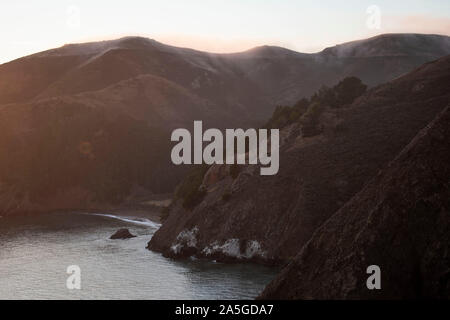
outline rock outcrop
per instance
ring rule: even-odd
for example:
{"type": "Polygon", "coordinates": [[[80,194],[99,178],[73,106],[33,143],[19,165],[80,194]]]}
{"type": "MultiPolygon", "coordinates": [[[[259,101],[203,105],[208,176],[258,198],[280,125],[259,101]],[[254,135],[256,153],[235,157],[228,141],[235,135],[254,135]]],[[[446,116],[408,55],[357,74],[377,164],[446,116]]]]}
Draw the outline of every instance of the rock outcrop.
{"type": "Polygon", "coordinates": [[[415,137],[412,141],[391,163],[323,225],[314,234],[298,255],[264,291],[259,298],[266,299],[410,299],[429,298],[450,299],[450,106],[433,121],[415,137]],[[369,265],[377,265],[381,272],[381,290],[367,290],[366,281],[369,276],[366,272],[369,265]]]}
{"type": "Polygon", "coordinates": [[[276,176],[260,176],[258,166],[242,166],[234,178],[229,169],[213,166],[206,175],[202,186],[206,191],[204,198],[194,209],[184,209],[180,201],[173,204],[167,219],[150,241],[148,247],[167,256],[180,257],[191,255],[214,258],[226,256],[235,260],[253,260],[266,263],[282,264],[294,258],[300,249],[311,237],[316,229],[337,211],[402,150],[420,130],[426,126],[450,101],[448,86],[450,82],[450,56],[431,62],[404,76],[370,90],[351,105],[324,110],[320,120],[321,133],[310,137],[303,137],[301,124],[295,123],[283,128],[281,133],[280,170],[276,176]]]}
{"type": "Polygon", "coordinates": [[[110,239],[127,239],[136,237],[135,235],[131,234],[129,230],[125,228],[121,228],[123,229],[120,229],[111,236],[110,239]]]}

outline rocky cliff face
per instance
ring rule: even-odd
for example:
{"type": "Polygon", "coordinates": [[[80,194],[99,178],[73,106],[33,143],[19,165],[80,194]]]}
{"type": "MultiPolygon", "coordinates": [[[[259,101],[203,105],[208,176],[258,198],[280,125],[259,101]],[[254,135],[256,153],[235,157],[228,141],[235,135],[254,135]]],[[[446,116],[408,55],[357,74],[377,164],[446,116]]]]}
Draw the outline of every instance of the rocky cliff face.
{"type": "Polygon", "coordinates": [[[267,299],[405,299],[432,298],[449,299],[450,293],[450,106],[418,134],[406,148],[381,172],[322,226],[318,229],[296,257],[264,291],[260,298],[267,299]],[[369,276],[366,272],[368,265],[378,265],[381,271],[381,290],[367,290],[366,280],[369,276]]]}
{"type": "Polygon", "coordinates": [[[370,90],[351,105],[325,109],[320,116],[320,133],[305,136],[302,123],[294,123],[284,127],[281,133],[280,170],[276,176],[260,176],[258,166],[241,166],[237,175],[229,173],[231,168],[224,166],[212,166],[205,176],[202,188],[207,191],[203,200],[194,209],[186,210],[179,201],[174,204],[168,218],[149,243],[149,248],[173,257],[182,257],[192,255],[224,260],[252,260],[268,263],[281,263],[291,260],[311,237],[315,230],[362,188],[365,183],[398,154],[401,149],[449,103],[450,57],[448,56],[434,62],[426,64],[407,75],[370,90]]]}

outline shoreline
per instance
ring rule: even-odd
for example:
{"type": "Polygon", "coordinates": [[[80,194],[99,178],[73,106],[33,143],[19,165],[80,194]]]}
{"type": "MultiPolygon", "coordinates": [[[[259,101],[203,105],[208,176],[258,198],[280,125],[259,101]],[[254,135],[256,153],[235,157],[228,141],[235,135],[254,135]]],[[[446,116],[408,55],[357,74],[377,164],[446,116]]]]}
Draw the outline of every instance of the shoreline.
{"type": "Polygon", "coordinates": [[[112,214],[125,217],[146,218],[156,223],[161,224],[162,209],[168,206],[172,200],[172,194],[155,194],[131,199],[117,206],[107,204],[83,208],[64,208],[47,210],[29,211],[18,212],[10,215],[0,215],[0,221],[10,221],[23,218],[54,213],[64,214],[65,213],[85,213],[108,214],[112,214]]]}

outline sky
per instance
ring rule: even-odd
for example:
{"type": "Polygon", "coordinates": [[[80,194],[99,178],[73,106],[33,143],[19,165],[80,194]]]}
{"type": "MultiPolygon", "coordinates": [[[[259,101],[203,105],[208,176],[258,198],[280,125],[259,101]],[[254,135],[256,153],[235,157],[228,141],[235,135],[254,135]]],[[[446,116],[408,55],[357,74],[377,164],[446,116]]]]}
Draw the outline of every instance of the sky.
{"type": "Polygon", "coordinates": [[[450,0],[412,0],[404,1],[370,0],[321,1],[283,0],[132,0],[120,1],[98,0],[0,0],[0,64],[5,62],[40,51],[61,46],[65,44],[113,39],[125,36],[145,36],[167,44],[214,52],[232,52],[243,51],[259,45],[276,45],[302,52],[316,52],[339,43],[368,37],[383,33],[401,32],[432,33],[450,35],[450,0]]]}

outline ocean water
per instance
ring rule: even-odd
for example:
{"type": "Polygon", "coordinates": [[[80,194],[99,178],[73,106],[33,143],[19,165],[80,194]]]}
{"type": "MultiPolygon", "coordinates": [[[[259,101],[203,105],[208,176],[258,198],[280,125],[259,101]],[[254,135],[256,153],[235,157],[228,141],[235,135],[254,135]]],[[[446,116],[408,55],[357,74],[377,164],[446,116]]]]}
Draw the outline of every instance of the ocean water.
{"type": "Polygon", "coordinates": [[[0,219],[0,299],[254,299],[278,271],[272,268],[249,264],[222,264],[209,261],[197,260],[175,261],[145,249],[147,243],[160,225],[145,219],[96,214],[56,213],[47,215],[10,220],[0,219]],[[66,285],[67,275],[67,266],[76,265],[81,268],[81,289],[69,290],[66,285]],[[138,237],[125,240],[110,240],[109,237],[120,228],[127,228],[138,237]]]}

